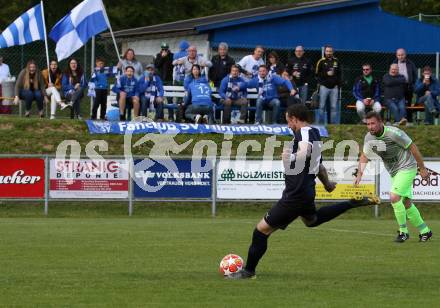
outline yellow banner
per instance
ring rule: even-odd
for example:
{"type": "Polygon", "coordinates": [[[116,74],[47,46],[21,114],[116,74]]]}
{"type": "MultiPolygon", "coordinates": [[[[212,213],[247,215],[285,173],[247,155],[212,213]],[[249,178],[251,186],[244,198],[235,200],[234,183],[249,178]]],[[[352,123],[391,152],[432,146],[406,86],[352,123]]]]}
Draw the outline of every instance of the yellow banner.
{"type": "Polygon", "coordinates": [[[356,195],[362,194],[363,195],[370,195],[376,193],[375,188],[375,184],[361,184],[356,187],[352,184],[337,184],[336,189],[332,193],[328,193],[324,188],[324,187],[321,183],[317,183],[316,188],[316,200],[346,200],[352,198],[356,195]]]}

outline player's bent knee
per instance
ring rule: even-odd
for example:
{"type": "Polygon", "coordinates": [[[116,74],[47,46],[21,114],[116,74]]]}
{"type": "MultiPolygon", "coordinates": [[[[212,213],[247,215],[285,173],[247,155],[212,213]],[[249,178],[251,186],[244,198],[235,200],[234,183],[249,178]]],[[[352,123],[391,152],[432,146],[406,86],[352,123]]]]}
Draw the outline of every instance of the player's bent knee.
{"type": "Polygon", "coordinates": [[[390,196],[390,202],[392,203],[396,203],[400,201],[401,197],[398,195],[391,193],[390,196]]]}
{"type": "Polygon", "coordinates": [[[257,230],[266,235],[270,235],[271,233],[275,231],[275,229],[268,224],[263,218],[257,225],[256,228],[257,230]]]}
{"type": "Polygon", "coordinates": [[[310,228],[318,226],[317,221],[317,217],[315,216],[311,217],[301,217],[301,219],[303,222],[305,226],[310,228]]]}

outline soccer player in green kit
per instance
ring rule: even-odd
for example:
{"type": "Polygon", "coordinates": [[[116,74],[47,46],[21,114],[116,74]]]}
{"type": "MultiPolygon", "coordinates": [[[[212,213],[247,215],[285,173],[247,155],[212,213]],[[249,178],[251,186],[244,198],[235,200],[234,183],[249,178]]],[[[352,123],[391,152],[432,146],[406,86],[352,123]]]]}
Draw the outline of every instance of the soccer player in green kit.
{"type": "Polygon", "coordinates": [[[390,200],[399,226],[399,230],[395,242],[402,243],[409,239],[409,233],[406,223],[407,219],[414,226],[419,230],[419,242],[427,242],[432,236],[432,232],[424,221],[415,205],[412,202],[412,195],[413,181],[417,174],[417,166],[423,179],[429,178],[429,171],[425,168],[422,156],[417,147],[406,133],[398,128],[391,126],[385,126],[380,115],[374,112],[369,112],[366,117],[367,121],[368,132],[365,137],[364,144],[364,150],[360,157],[358,171],[355,181],[355,185],[359,184],[370,155],[374,153],[382,159],[386,169],[390,173],[392,180],[392,184],[390,192],[390,200]],[[382,141],[383,148],[377,143],[382,141]]]}

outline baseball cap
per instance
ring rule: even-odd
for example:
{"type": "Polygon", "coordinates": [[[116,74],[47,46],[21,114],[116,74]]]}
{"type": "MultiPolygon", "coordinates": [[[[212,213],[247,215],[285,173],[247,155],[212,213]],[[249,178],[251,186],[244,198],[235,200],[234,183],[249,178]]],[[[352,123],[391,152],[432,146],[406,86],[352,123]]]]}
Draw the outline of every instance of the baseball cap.
{"type": "Polygon", "coordinates": [[[162,42],[161,45],[161,49],[168,49],[169,47],[169,46],[166,42],[162,42]]]}
{"type": "Polygon", "coordinates": [[[155,66],[152,64],[148,64],[146,67],[146,69],[151,69],[149,68],[154,69],[155,69],[155,66]]]}

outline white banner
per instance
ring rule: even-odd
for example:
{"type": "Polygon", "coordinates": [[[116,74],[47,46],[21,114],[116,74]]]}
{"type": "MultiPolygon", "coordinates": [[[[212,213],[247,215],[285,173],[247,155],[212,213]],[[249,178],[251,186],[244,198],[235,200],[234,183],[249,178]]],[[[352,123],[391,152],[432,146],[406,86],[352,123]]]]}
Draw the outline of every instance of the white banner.
{"type": "Polygon", "coordinates": [[[74,160],[68,160],[50,159],[50,183],[49,196],[52,198],[111,198],[128,198],[128,187],[129,183],[128,164],[125,160],[110,159],[102,160],[92,160],[88,159],[74,160]]]}
{"type": "MultiPolygon", "coordinates": [[[[413,194],[414,200],[438,201],[440,198],[439,173],[440,173],[440,162],[425,162],[425,167],[429,170],[431,174],[429,180],[423,180],[418,172],[417,175],[413,182],[413,194]]],[[[381,163],[380,184],[380,198],[383,200],[389,200],[389,194],[391,187],[391,178],[389,174],[384,167],[383,163],[381,163]]]]}

